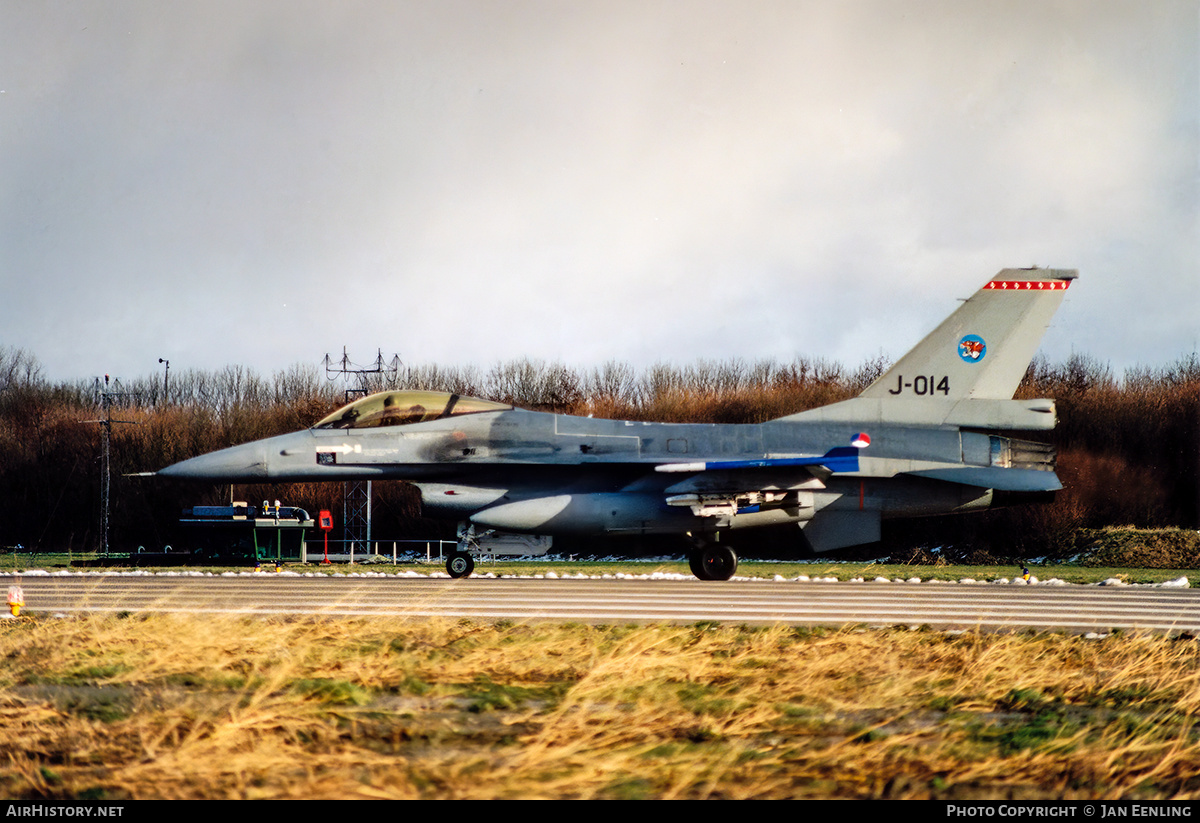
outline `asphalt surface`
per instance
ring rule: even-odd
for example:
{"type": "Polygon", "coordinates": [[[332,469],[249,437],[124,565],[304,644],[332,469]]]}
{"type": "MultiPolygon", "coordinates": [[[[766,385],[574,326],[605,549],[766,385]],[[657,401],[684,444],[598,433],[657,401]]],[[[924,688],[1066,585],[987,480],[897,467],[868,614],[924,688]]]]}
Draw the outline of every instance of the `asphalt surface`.
{"type": "MultiPolygon", "coordinates": [[[[265,572],[225,576],[144,574],[25,574],[21,578],[26,614],[65,614],[85,612],[174,612],[288,615],[373,616],[390,619],[459,618],[524,621],[544,620],[601,623],[661,622],[686,624],[710,621],[732,624],[818,626],[927,626],[937,629],[1053,629],[1079,633],[1136,630],[1176,633],[1200,633],[1200,591],[1186,588],[990,583],[821,582],[744,580],[705,582],[688,579],[585,579],[473,578],[463,579],[393,576],[309,576],[265,572]]],[[[15,582],[11,574],[0,577],[5,590],[15,582]]]]}

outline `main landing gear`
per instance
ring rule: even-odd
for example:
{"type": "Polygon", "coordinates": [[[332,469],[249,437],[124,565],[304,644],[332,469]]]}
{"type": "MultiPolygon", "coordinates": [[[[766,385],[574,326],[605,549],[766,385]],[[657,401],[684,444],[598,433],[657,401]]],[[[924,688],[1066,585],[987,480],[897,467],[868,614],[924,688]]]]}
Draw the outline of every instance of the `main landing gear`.
{"type": "Polygon", "coordinates": [[[689,566],[693,574],[700,580],[729,580],[736,571],[738,563],[737,555],[732,548],[726,545],[717,543],[700,544],[689,556],[689,566]]]}

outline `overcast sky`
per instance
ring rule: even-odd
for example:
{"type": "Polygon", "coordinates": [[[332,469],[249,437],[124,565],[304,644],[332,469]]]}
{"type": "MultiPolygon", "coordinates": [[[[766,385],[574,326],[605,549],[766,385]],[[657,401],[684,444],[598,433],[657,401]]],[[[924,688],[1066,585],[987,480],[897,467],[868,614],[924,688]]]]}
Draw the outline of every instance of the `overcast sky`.
{"type": "Polygon", "coordinates": [[[588,367],[613,359],[642,365],[703,359],[825,357],[853,366],[881,353],[894,360],[1001,268],[1038,265],[1081,270],[1042,348],[1053,362],[1081,352],[1123,368],[1169,363],[1200,344],[1200,241],[1198,237],[1200,1],[799,2],[421,0],[385,2],[51,0],[0,3],[0,342],[35,354],[51,379],[153,375],[162,356],[177,370],[243,364],[265,373],[343,352],[362,364],[397,352],[406,364],[483,365],[522,356],[588,367]]]}

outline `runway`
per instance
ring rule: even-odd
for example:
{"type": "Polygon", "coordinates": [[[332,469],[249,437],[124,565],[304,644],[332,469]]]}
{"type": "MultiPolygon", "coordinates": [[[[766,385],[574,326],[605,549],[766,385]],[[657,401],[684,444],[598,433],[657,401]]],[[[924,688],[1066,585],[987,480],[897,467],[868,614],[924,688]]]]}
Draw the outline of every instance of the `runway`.
{"type": "MultiPolygon", "coordinates": [[[[26,615],[121,612],[183,612],[219,614],[359,616],[395,620],[440,618],[491,621],[569,621],[610,624],[654,622],[685,624],[710,621],[728,624],[814,626],[928,626],[935,629],[1019,630],[1052,629],[1076,633],[1133,630],[1175,633],[1200,633],[1200,591],[1185,588],[1030,585],[1010,583],[943,583],[752,581],[703,582],[690,579],[581,579],[467,578],[313,576],[264,573],[227,576],[127,575],[22,575],[26,615]]],[[[6,590],[13,582],[12,575],[0,576],[6,590]]]]}

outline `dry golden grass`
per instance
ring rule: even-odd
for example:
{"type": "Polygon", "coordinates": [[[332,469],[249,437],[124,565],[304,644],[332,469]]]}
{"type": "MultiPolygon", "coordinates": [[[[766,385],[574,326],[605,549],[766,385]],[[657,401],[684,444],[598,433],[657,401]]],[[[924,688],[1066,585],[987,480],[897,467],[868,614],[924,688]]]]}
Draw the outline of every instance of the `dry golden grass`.
{"type": "Polygon", "coordinates": [[[7,621],[0,625],[0,734],[6,756],[0,789],[9,798],[874,798],[1194,798],[1200,795],[1200,737],[1193,725],[1200,706],[1200,653],[1194,640],[1131,636],[1095,640],[1059,635],[945,634],[903,631],[819,631],[725,627],[612,627],[349,620],[275,620],[166,616],[7,621]]]}

